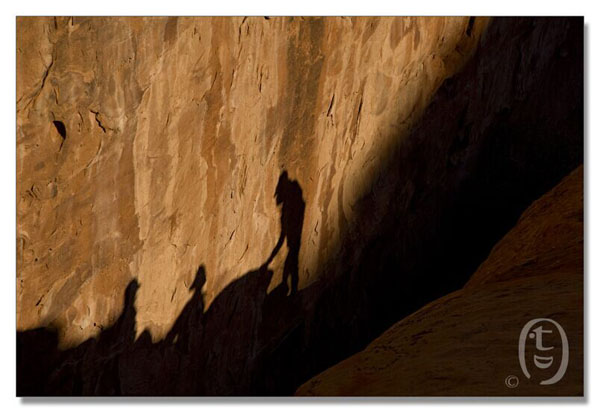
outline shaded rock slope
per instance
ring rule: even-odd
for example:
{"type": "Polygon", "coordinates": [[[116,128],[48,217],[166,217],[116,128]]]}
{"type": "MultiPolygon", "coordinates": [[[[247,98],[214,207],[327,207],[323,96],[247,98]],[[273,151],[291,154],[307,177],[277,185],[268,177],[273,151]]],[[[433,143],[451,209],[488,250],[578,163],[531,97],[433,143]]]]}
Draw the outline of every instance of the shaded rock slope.
{"type": "Polygon", "coordinates": [[[17,328],[17,377],[19,394],[152,395],[290,395],[304,381],[360,350],[397,321],[431,301],[463,286],[492,248],[514,224],[524,209],[583,161],[583,21],[577,18],[226,18],[24,19],[17,21],[17,209],[18,213],[17,328]]]}
{"type": "Polygon", "coordinates": [[[364,350],[320,374],[300,387],[296,394],[307,396],[484,396],[488,395],[499,396],[583,396],[583,169],[582,165],[526,210],[516,225],[494,248],[463,289],[434,301],[396,324],[375,340],[364,350]],[[550,318],[559,322],[566,332],[569,342],[569,366],[561,381],[551,386],[542,386],[523,377],[517,356],[518,338],[522,327],[532,318],[550,318]],[[504,382],[510,374],[521,378],[517,387],[510,388],[504,382]]]}

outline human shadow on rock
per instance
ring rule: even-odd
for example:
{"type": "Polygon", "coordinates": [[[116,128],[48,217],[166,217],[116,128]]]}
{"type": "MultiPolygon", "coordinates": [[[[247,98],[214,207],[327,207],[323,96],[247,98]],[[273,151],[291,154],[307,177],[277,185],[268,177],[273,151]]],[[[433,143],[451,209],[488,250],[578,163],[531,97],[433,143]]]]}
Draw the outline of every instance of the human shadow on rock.
{"type": "Polygon", "coordinates": [[[281,232],[275,247],[265,264],[268,265],[280,250],[285,239],[287,242],[288,252],[285,260],[282,278],[282,286],[287,290],[287,281],[290,277],[292,295],[298,292],[299,273],[299,254],[301,243],[301,239],[304,216],[305,204],[302,194],[302,189],[297,181],[289,179],[287,171],[284,170],[279,178],[275,193],[275,197],[277,205],[281,205],[281,213],[280,218],[281,232]]]}
{"type": "Polygon", "coordinates": [[[136,312],[134,302],[140,284],[134,279],[126,288],[122,313],[113,326],[101,331],[99,335],[71,349],[59,351],[57,331],[43,328],[17,333],[18,363],[18,392],[19,396],[40,395],[128,395],[141,396],[164,395],[251,395],[266,387],[260,383],[259,357],[276,348],[285,339],[291,320],[301,314],[299,299],[287,295],[287,278],[291,277],[291,293],[297,292],[298,276],[298,261],[304,209],[301,189],[298,183],[289,179],[286,172],[282,172],[275,194],[278,204],[282,204],[281,217],[281,234],[271,255],[260,267],[237,278],[222,290],[207,309],[202,292],[206,279],[206,270],[201,264],[189,289],[192,295],[164,339],[154,342],[149,331],[145,330],[136,338],[136,312]],[[285,239],[289,245],[284,268],[283,282],[269,294],[266,293],[274,273],[267,268],[281,248],[285,239]]]}
{"type": "Polygon", "coordinates": [[[280,238],[265,264],[245,274],[226,287],[206,310],[198,286],[166,338],[154,344],[148,332],[143,332],[133,343],[135,311],[131,300],[125,299],[124,314],[111,333],[64,352],[57,351],[57,333],[43,329],[17,333],[18,394],[150,395],[288,395],[308,378],[363,348],[396,321],[442,295],[461,287],[498,240],[510,229],[527,206],[583,161],[583,57],[581,18],[497,18],[491,22],[473,59],[454,77],[443,82],[419,123],[389,151],[389,164],[379,165],[368,192],[352,206],[354,221],[340,224],[340,243],[319,267],[316,284],[288,295],[287,280],[293,292],[297,290],[299,249],[303,214],[293,212],[305,207],[302,195],[287,176],[280,176],[282,201],[280,238]],[[283,283],[267,294],[273,274],[267,267],[286,241],[288,246],[283,283]]]}
{"type": "Polygon", "coordinates": [[[133,346],[135,339],[135,323],[136,311],[134,305],[135,296],[139,288],[139,283],[133,279],[126,288],[124,295],[124,304],[122,312],[114,324],[106,329],[98,325],[102,332],[95,338],[90,338],[76,347],[62,351],[58,348],[58,335],[55,329],[40,328],[17,333],[17,396],[40,395],[121,395],[120,388],[119,364],[122,354],[133,346]]]}

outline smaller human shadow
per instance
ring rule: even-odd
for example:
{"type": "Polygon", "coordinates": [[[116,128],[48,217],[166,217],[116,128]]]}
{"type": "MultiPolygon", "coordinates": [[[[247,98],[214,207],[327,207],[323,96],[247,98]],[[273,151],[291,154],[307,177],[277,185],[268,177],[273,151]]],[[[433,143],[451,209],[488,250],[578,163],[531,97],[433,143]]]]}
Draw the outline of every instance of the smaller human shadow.
{"type": "Polygon", "coordinates": [[[290,278],[290,295],[296,294],[298,290],[299,274],[299,255],[304,216],[305,204],[302,194],[302,190],[298,182],[289,179],[287,171],[284,170],[281,174],[274,195],[277,205],[281,205],[281,214],[280,218],[281,226],[281,232],[278,240],[271,254],[264,265],[268,266],[280,250],[283,245],[284,240],[287,241],[288,251],[284,265],[281,285],[287,293],[287,288],[288,278],[290,278]]]}
{"type": "Polygon", "coordinates": [[[164,339],[154,342],[150,331],[146,329],[140,333],[134,344],[126,351],[120,362],[121,379],[119,384],[123,393],[134,396],[164,396],[168,395],[177,396],[188,396],[196,394],[202,394],[202,384],[203,376],[197,372],[202,372],[204,352],[203,346],[205,302],[202,289],[206,281],[206,273],[204,265],[200,265],[192,282],[188,287],[192,295],[184,307],[164,339]]]}
{"type": "Polygon", "coordinates": [[[195,277],[189,288],[190,291],[193,291],[193,295],[184,308],[164,340],[168,343],[175,344],[181,350],[188,352],[190,351],[191,338],[190,335],[200,335],[201,331],[197,331],[202,328],[202,320],[205,308],[204,300],[202,292],[202,288],[206,282],[206,271],[203,264],[198,269],[195,277]]]}
{"type": "Polygon", "coordinates": [[[66,350],[61,350],[58,345],[58,331],[52,328],[44,327],[17,333],[17,396],[68,395],[96,395],[121,396],[119,365],[123,353],[133,346],[135,339],[135,326],[136,310],[134,304],[139,285],[135,278],[127,286],[124,293],[123,310],[113,325],[106,328],[99,325],[100,333],[97,337],[90,338],[77,346],[66,350]]]}

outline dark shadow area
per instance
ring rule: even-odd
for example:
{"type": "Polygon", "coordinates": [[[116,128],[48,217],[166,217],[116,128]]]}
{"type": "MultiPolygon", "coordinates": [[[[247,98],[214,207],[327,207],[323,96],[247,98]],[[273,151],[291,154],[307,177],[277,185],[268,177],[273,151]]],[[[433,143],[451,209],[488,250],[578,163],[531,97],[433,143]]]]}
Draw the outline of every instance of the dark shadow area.
{"type": "Polygon", "coordinates": [[[382,167],[379,176],[372,183],[371,192],[353,206],[359,217],[356,223],[347,225],[339,253],[321,270],[337,281],[330,282],[313,302],[307,335],[320,344],[308,344],[306,348],[317,349],[303,365],[306,376],[311,376],[359,351],[393,324],[428,303],[463,286],[495,245],[513,226],[526,207],[557,184],[561,179],[583,162],[583,18],[495,18],[484,35],[475,56],[458,75],[445,81],[409,137],[400,143],[389,164],[382,167]],[[336,263],[347,263],[347,270],[340,270],[336,263]]]}
{"type": "Polygon", "coordinates": [[[73,349],[57,351],[57,333],[41,328],[17,333],[17,395],[290,395],[307,379],[361,349],[391,325],[431,301],[463,286],[499,239],[513,226],[524,209],[583,161],[583,18],[497,18],[492,21],[474,57],[456,77],[446,80],[409,136],[399,139],[388,165],[383,165],[369,192],[353,206],[357,220],[342,227],[343,238],[338,250],[320,270],[320,280],[298,292],[298,259],[305,206],[300,183],[282,173],[275,192],[277,204],[281,204],[281,234],[272,252],[263,265],[231,282],[206,309],[201,291],[207,275],[201,265],[191,288],[194,293],[164,340],[154,343],[146,330],[135,340],[135,296],[138,282],[132,281],[125,292],[123,313],[113,326],[73,349]],[[267,294],[273,273],[267,268],[286,240],[288,248],[282,284],[267,294]]]}
{"type": "Polygon", "coordinates": [[[118,368],[121,354],[133,347],[135,339],[135,321],[136,313],[134,305],[135,296],[139,288],[137,281],[132,280],[125,290],[123,311],[115,323],[101,332],[98,338],[87,340],[75,348],[64,351],[58,349],[58,337],[55,331],[40,328],[17,334],[17,395],[80,395],[89,394],[120,395],[118,390],[121,386],[118,368]]]}

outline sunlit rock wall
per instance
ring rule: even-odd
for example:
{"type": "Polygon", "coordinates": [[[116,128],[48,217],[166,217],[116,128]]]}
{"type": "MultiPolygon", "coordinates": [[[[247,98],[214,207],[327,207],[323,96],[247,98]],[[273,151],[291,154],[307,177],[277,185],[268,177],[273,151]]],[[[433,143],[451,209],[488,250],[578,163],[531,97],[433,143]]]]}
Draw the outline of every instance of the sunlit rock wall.
{"type": "MultiPolygon", "coordinates": [[[[206,265],[207,280],[204,290],[207,305],[234,279],[266,262],[280,235],[280,211],[273,194],[283,169],[300,185],[306,206],[299,259],[299,288],[305,287],[324,275],[319,269],[336,254],[342,230],[353,218],[353,203],[369,190],[375,177],[443,81],[457,72],[472,54],[488,22],[482,18],[214,18],[36,18],[17,19],[17,328],[23,330],[41,326],[58,327],[62,346],[72,346],[110,326],[122,311],[123,291],[133,277],[141,284],[136,300],[138,334],[147,328],[155,340],[164,336],[190,297],[189,287],[200,264],[206,265]]],[[[281,282],[286,245],[269,266],[275,273],[271,288],[281,282]]]]}

